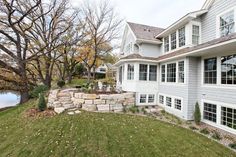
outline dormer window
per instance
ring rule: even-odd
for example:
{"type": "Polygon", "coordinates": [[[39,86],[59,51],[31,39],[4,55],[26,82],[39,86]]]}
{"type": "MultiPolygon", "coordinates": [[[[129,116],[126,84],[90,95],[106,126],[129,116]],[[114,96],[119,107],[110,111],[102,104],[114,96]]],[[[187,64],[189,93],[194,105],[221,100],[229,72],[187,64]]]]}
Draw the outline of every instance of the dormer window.
{"type": "Polygon", "coordinates": [[[176,49],[177,43],[177,42],[176,38],[177,40],[176,36],[176,32],[173,32],[175,33],[171,34],[171,50],[172,50],[176,49]]]}
{"type": "Polygon", "coordinates": [[[185,36],[185,27],[184,27],[180,29],[179,30],[179,47],[185,46],[186,37],[185,36]]]}
{"type": "Polygon", "coordinates": [[[200,40],[200,27],[197,25],[193,25],[192,28],[192,44],[194,45],[198,45],[200,40]]]}
{"type": "Polygon", "coordinates": [[[235,23],[234,10],[232,10],[220,16],[220,35],[221,37],[226,36],[234,32],[235,32],[235,23]]]}

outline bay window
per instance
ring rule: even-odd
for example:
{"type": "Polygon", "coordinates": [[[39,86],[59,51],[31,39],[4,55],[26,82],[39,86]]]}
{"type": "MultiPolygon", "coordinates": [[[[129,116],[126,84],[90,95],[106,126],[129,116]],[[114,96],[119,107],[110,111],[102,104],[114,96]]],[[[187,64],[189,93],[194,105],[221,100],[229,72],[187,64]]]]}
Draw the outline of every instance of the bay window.
{"type": "Polygon", "coordinates": [[[170,47],[169,42],[169,36],[165,38],[164,39],[164,52],[168,52],[169,50],[169,45],[170,47]]]}
{"type": "Polygon", "coordinates": [[[203,118],[203,119],[216,123],[217,117],[217,106],[215,104],[205,103],[204,103],[203,118]]]}
{"type": "Polygon", "coordinates": [[[134,80],[134,65],[130,64],[128,64],[127,71],[127,79],[130,80],[134,80]]]}
{"type": "Polygon", "coordinates": [[[177,45],[177,40],[176,33],[175,31],[172,35],[171,33],[171,50],[172,50],[176,49],[177,45]]]}
{"type": "Polygon", "coordinates": [[[184,76],[185,78],[184,73],[184,61],[180,61],[179,63],[178,61],[178,82],[180,83],[184,83],[184,76]]]}
{"type": "Polygon", "coordinates": [[[162,65],[161,68],[161,82],[165,82],[165,73],[166,69],[165,71],[165,65],[162,65]]]}
{"type": "Polygon", "coordinates": [[[176,63],[171,63],[173,64],[167,64],[167,82],[176,82],[176,63]]]}
{"type": "Polygon", "coordinates": [[[225,56],[221,57],[221,83],[224,84],[235,85],[236,83],[236,54],[234,55],[225,56]]]}
{"type": "Polygon", "coordinates": [[[220,36],[223,37],[221,36],[226,36],[235,32],[235,23],[234,10],[230,11],[222,15],[219,20],[220,20],[220,36]]]}
{"type": "Polygon", "coordinates": [[[179,31],[179,47],[185,46],[186,39],[185,34],[185,27],[184,26],[183,28],[179,29],[178,33],[179,31]]]}
{"type": "Polygon", "coordinates": [[[207,84],[216,84],[217,80],[217,58],[212,58],[208,59],[205,59],[204,62],[204,83],[207,84]]]}
{"type": "Polygon", "coordinates": [[[192,44],[194,45],[198,45],[199,44],[200,34],[200,27],[196,25],[193,25],[192,28],[192,44]]]}
{"type": "Polygon", "coordinates": [[[157,81],[157,65],[150,65],[149,68],[149,81],[157,81]]]}
{"type": "Polygon", "coordinates": [[[142,64],[140,64],[139,67],[139,80],[143,81],[147,81],[147,75],[148,69],[148,65],[142,64]]]}

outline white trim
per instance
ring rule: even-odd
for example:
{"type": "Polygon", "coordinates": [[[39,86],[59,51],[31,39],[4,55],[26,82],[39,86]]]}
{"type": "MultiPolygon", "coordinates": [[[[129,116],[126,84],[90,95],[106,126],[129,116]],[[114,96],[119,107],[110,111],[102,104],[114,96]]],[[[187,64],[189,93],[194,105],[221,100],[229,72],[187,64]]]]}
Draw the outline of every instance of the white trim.
{"type": "Polygon", "coordinates": [[[234,109],[236,109],[236,106],[233,104],[217,101],[207,100],[209,99],[203,99],[202,98],[200,107],[201,113],[202,122],[203,122],[207,124],[211,125],[220,129],[227,131],[231,133],[236,134],[236,130],[229,127],[225,126],[221,124],[221,107],[226,107],[234,109]],[[213,104],[217,106],[217,112],[216,117],[217,115],[216,119],[217,121],[216,123],[206,120],[203,119],[203,111],[204,103],[208,103],[213,104]]]}
{"type": "Polygon", "coordinates": [[[168,108],[166,109],[170,109],[175,112],[183,113],[183,109],[184,107],[183,100],[185,100],[181,97],[170,95],[168,94],[158,93],[158,104],[165,109],[168,108]],[[177,99],[181,100],[181,110],[176,109],[175,106],[175,99],[177,99]],[[171,99],[171,107],[167,106],[166,103],[166,97],[170,97],[171,99]],[[159,99],[160,96],[163,96],[164,97],[164,101],[163,104],[160,104],[159,99]]]}
{"type": "Polygon", "coordinates": [[[225,14],[231,12],[229,11],[234,11],[234,31],[236,31],[236,6],[230,8],[226,10],[225,10],[216,16],[216,38],[220,38],[221,37],[220,30],[220,17],[225,14]]]}
{"type": "Polygon", "coordinates": [[[157,104],[157,94],[153,93],[138,93],[137,107],[138,106],[156,106],[157,104]],[[142,95],[146,95],[146,102],[144,103],[140,103],[141,94],[142,95]],[[150,95],[154,95],[154,102],[152,103],[148,103],[149,94],[150,95]]]}

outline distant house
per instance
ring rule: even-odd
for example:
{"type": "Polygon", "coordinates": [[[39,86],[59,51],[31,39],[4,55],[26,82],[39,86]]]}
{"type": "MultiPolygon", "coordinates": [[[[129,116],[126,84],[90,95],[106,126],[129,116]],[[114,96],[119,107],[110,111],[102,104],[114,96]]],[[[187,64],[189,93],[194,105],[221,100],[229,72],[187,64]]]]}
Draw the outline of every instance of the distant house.
{"type": "Polygon", "coordinates": [[[116,69],[114,69],[113,65],[110,63],[106,63],[102,64],[94,70],[92,70],[92,73],[96,72],[95,73],[96,77],[101,78],[106,78],[108,76],[115,79],[116,69]]]}
{"type": "Polygon", "coordinates": [[[230,132],[236,134],[236,25],[236,0],[207,0],[204,5],[200,10],[189,13],[165,29],[128,22],[124,32],[121,50],[122,57],[115,65],[117,69],[117,87],[125,91],[136,92],[136,105],[141,106],[153,106],[157,105],[163,107],[166,111],[186,120],[193,120],[194,107],[197,101],[201,105],[202,121],[206,123],[230,132]]]}

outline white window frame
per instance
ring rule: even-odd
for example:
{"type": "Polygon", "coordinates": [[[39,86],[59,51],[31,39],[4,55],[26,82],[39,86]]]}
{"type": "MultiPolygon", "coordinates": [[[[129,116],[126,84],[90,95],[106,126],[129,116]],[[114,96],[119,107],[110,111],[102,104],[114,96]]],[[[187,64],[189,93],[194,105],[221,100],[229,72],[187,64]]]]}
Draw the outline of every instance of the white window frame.
{"type": "Polygon", "coordinates": [[[184,104],[184,99],[181,97],[171,95],[162,93],[158,93],[158,105],[160,105],[160,106],[169,110],[173,111],[173,113],[181,113],[182,115],[184,107],[183,102],[184,104]],[[175,108],[175,99],[177,99],[181,100],[181,110],[175,108]],[[167,106],[166,103],[166,97],[170,97],[171,99],[171,107],[167,106]],[[159,98],[161,96],[165,97],[164,98],[163,104],[160,103],[159,98]]]}
{"type": "Polygon", "coordinates": [[[175,61],[163,63],[161,63],[159,68],[160,72],[160,76],[159,77],[161,86],[162,85],[181,85],[179,86],[186,85],[187,83],[187,59],[185,58],[181,59],[175,61]],[[167,82],[167,64],[173,64],[171,63],[176,63],[176,82],[167,82]],[[179,83],[178,79],[179,80],[178,72],[179,74],[179,68],[178,70],[179,65],[178,65],[180,61],[184,61],[184,83],[179,83]],[[161,69],[162,65],[165,65],[165,82],[162,82],[162,76],[161,69]]]}
{"type": "Polygon", "coordinates": [[[148,81],[153,82],[157,82],[158,76],[157,77],[158,71],[158,66],[153,64],[148,64],[148,81]],[[150,80],[150,68],[151,66],[155,66],[156,68],[156,80],[150,80]]]}
{"type": "Polygon", "coordinates": [[[225,126],[221,124],[221,107],[226,107],[234,109],[236,109],[236,108],[235,104],[232,104],[218,101],[214,101],[207,99],[202,99],[201,102],[200,108],[201,112],[201,116],[202,122],[206,123],[207,124],[211,125],[220,129],[227,131],[231,133],[236,134],[236,130],[232,128],[225,126]],[[206,120],[203,119],[203,111],[204,103],[209,103],[217,105],[217,119],[216,123],[206,120]]]}
{"type": "Polygon", "coordinates": [[[186,46],[186,26],[184,26],[178,29],[178,47],[181,48],[185,46],[186,46]],[[180,46],[180,30],[185,30],[183,32],[184,34],[182,38],[184,38],[184,45],[180,46]]]}
{"type": "Polygon", "coordinates": [[[138,98],[138,105],[140,106],[145,105],[143,106],[147,105],[145,106],[154,105],[152,106],[157,105],[156,101],[157,99],[157,95],[154,93],[139,93],[138,96],[139,100],[138,98]],[[140,102],[141,98],[142,95],[146,95],[146,99],[145,103],[142,103],[140,102]],[[149,104],[149,97],[150,95],[154,95],[154,102],[150,102],[149,104]]]}
{"type": "Polygon", "coordinates": [[[174,108],[177,110],[181,111],[182,110],[183,104],[182,99],[174,98],[174,108]],[[180,100],[181,104],[180,102],[180,107],[181,109],[178,109],[177,106],[179,105],[176,105],[176,99],[177,101],[180,100]]]}
{"type": "Polygon", "coordinates": [[[138,66],[138,81],[143,82],[157,82],[158,80],[158,65],[157,64],[153,64],[149,63],[150,64],[146,63],[139,63],[138,66]],[[140,65],[147,65],[147,80],[140,80],[140,75],[139,77],[140,73],[140,65]],[[150,72],[150,66],[156,66],[157,67],[156,76],[156,80],[154,81],[150,80],[149,76],[150,72]]]}
{"type": "Polygon", "coordinates": [[[133,64],[127,64],[127,80],[132,81],[130,80],[134,80],[135,72],[135,65],[133,64]],[[133,71],[129,71],[129,66],[133,66],[133,71]]]}
{"type": "Polygon", "coordinates": [[[220,38],[221,37],[220,26],[220,17],[224,15],[225,14],[229,13],[230,11],[234,11],[234,32],[236,32],[236,7],[232,7],[222,12],[216,16],[216,38],[220,38]]]}

